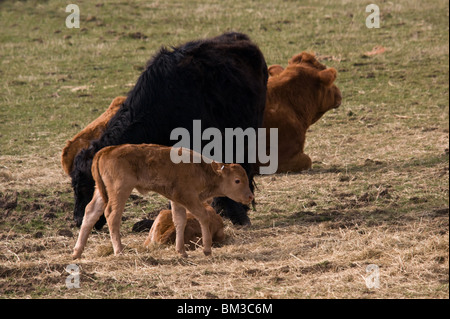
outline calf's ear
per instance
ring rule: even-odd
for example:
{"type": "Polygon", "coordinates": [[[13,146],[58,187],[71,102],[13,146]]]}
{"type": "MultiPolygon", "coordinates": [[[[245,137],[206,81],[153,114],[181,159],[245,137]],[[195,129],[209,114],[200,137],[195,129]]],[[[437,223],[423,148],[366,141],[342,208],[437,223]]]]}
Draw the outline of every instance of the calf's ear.
{"type": "Polygon", "coordinates": [[[217,175],[221,176],[223,172],[224,166],[224,164],[215,162],[216,161],[212,161],[211,164],[210,164],[213,170],[217,175]]]}
{"type": "Polygon", "coordinates": [[[337,72],[336,69],[332,68],[328,68],[328,69],[323,70],[318,73],[320,81],[326,86],[331,86],[335,80],[337,76],[337,72]]]}

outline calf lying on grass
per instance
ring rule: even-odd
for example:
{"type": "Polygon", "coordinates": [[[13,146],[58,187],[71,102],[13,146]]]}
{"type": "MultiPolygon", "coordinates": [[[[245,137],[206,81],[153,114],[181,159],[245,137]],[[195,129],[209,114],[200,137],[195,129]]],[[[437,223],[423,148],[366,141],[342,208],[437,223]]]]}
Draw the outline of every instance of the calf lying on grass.
{"type": "MultiPolygon", "coordinates": [[[[176,231],[172,216],[171,210],[162,210],[154,221],[144,245],[145,246],[149,245],[152,242],[163,244],[171,244],[175,243],[176,237],[176,231]]],[[[209,231],[210,231],[213,243],[218,243],[223,242],[225,238],[224,229],[224,224],[221,216],[208,204],[204,203],[209,219],[209,231]]],[[[185,244],[188,244],[189,249],[195,249],[198,244],[201,244],[200,239],[202,236],[200,224],[194,216],[189,212],[186,213],[187,219],[184,235],[184,240],[185,244]]]]}
{"type": "Polygon", "coordinates": [[[120,254],[123,249],[120,238],[120,224],[126,201],[135,187],[141,194],[154,191],[168,198],[171,202],[172,215],[176,231],[176,249],[183,257],[187,256],[184,245],[184,232],[186,224],[186,210],[192,213],[200,223],[202,234],[205,255],[211,254],[211,246],[212,240],[209,228],[209,216],[203,202],[218,196],[225,196],[244,204],[249,204],[254,198],[249,186],[248,176],[243,168],[238,164],[221,164],[214,162],[193,163],[192,158],[201,155],[191,150],[163,146],[152,144],[142,144],[138,145],[124,144],[125,145],[105,147],[95,155],[92,165],[92,173],[96,186],[93,198],[86,208],[78,239],[73,252],[73,258],[80,258],[92,228],[104,211],[109,229],[115,255],[120,254]],[[176,164],[171,161],[171,152],[177,152],[180,156],[186,152],[191,158],[190,164],[181,162],[176,164]]]}

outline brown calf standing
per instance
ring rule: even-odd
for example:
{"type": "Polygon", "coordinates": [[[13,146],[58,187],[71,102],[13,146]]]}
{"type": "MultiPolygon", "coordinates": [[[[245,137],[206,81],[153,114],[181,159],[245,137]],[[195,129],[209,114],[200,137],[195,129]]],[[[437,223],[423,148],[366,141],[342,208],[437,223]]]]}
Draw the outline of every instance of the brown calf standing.
{"type": "MultiPolygon", "coordinates": [[[[171,210],[162,210],[154,221],[147,238],[144,243],[145,247],[152,242],[163,244],[173,244],[176,240],[176,231],[172,216],[171,210]]],[[[212,238],[212,243],[218,243],[223,242],[225,238],[224,229],[224,224],[221,216],[217,214],[215,210],[209,204],[203,203],[207,211],[209,220],[209,228],[212,238]]],[[[201,227],[197,219],[189,212],[186,213],[187,219],[184,235],[184,240],[185,244],[188,244],[189,249],[194,249],[199,240],[202,236],[201,227]]]]}
{"type": "Polygon", "coordinates": [[[249,204],[254,197],[250,189],[247,175],[244,169],[238,164],[200,163],[173,163],[170,154],[172,149],[180,155],[184,152],[189,152],[190,156],[201,156],[190,150],[169,147],[151,144],[143,144],[139,145],[123,144],[125,145],[105,147],[94,156],[92,167],[92,174],[97,186],[92,200],[87,206],[77,242],[74,248],[73,258],[80,258],[92,228],[104,211],[108,225],[115,255],[120,254],[123,249],[120,238],[120,224],[125,204],[133,189],[137,189],[140,193],[144,194],[150,191],[154,191],[168,198],[171,202],[173,220],[176,231],[176,250],[183,256],[187,256],[184,245],[184,232],[186,224],[186,210],[192,213],[200,223],[205,255],[211,254],[212,237],[209,227],[209,216],[205,207],[204,202],[214,197],[225,196],[244,204],[249,204]]]}

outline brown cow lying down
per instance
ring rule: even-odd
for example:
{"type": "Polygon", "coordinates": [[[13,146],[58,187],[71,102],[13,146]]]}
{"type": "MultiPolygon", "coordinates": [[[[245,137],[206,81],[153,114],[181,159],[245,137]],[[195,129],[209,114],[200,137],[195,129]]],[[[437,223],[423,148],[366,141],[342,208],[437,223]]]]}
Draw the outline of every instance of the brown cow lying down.
{"type": "MultiPolygon", "coordinates": [[[[162,210],[158,215],[154,222],[144,243],[144,247],[153,242],[163,244],[171,244],[175,243],[176,237],[176,232],[171,210],[162,210]]],[[[198,221],[190,212],[186,212],[187,221],[184,233],[184,240],[185,244],[188,244],[188,248],[192,250],[196,248],[197,245],[201,244],[201,238],[202,234],[200,225],[198,221]]],[[[224,241],[225,237],[223,220],[210,205],[203,203],[206,209],[209,217],[209,229],[212,236],[212,243],[220,243],[224,241]]]]}
{"type": "Polygon", "coordinates": [[[127,98],[124,96],[119,96],[114,99],[111,103],[108,109],[96,119],[89,124],[81,131],[72,138],[73,139],[67,141],[66,145],[62,153],[61,160],[62,166],[66,174],[70,174],[73,168],[73,162],[75,157],[80,150],[88,147],[91,141],[99,138],[105,129],[108,122],[118,110],[125,100],[127,98]]]}
{"type": "Polygon", "coordinates": [[[108,225],[115,255],[120,254],[123,249],[120,237],[120,224],[125,204],[133,189],[137,189],[141,194],[154,191],[164,196],[170,200],[176,233],[176,249],[183,257],[187,256],[184,244],[184,232],[187,218],[186,211],[191,212],[200,223],[205,255],[211,255],[212,236],[209,225],[210,216],[203,202],[219,196],[225,196],[244,204],[249,204],[254,198],[249,186],[248,176],[243,168],[238,164],[220,164],[213,161],[209,164],[204,162],[198,163],[181,163],[176,164],[172,161],[171,150],[179,155],[186,154],[192,157],[201,155],[190,150],[163,146],[152,144],[143,144],[137,145],[125,144],[123,145],[106,147],[97,152],[92,162],[92,174],[95,181],[96,187],[92,201],[87,205],[77,242],[74,248],[73,258],[80,258],[92,228],[104,211],[108,225]]]}
{"type": "MultiPolygon", "coordinates": [[[[289,60],[289,64],[285,69],[279,65],[273,65],[269,67],[269,74],[266,103],[263,126],[267,128],[278,128],[278,168],[277,173],[289,172],[296,172],[311,168],[311,158],[304,153],[305,136],[307,129],[324,115],[329,110],[340,106],[342,97],[339,89],[333,84],[338,72],[333,68],[328,68],[317,61],[314,55],[303,52],[294,56],[289,60]]],[[[268,152],[270,147],[268,143],[268,152]]]]}

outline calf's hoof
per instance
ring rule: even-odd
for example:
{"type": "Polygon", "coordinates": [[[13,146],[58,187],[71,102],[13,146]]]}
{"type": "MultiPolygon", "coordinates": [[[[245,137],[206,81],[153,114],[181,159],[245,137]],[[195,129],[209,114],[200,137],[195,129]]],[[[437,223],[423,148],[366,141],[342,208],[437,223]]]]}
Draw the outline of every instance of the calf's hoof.
{"type": "Polygon", "coordinates": [[[74,251],[72,255],[72,259],[75,259],[73,260],[81,258],[81,252],[77,251],[79,250],[74,250],[74,251]]]}
{"type": "Polygon", "coordinates": [[[182,256],[180,257],[187,258],[188,256],[187,254],[186,251],[176,251],[182,256]]]}
{"type": "Polygon", "coordinates": [[[114,251],[114,255],[117,256],[123,255],[124,249],[125,248],[121,247],[120,248],[114,251]]]}
{"type": "Polygon", "coordinates": [[[206,251],[205,249],[204,251],[203,251],[205,256],[211,256],[212,252],[211,250],[206,251]]]}

